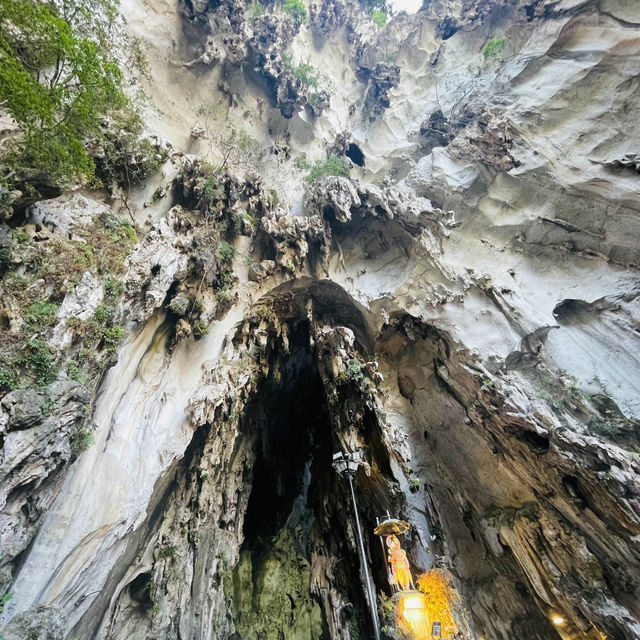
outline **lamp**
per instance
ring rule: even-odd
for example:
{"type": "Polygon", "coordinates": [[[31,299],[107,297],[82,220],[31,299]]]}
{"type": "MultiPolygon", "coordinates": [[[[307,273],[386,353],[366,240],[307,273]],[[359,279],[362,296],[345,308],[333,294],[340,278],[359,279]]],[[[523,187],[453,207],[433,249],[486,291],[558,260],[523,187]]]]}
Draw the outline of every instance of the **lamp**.
{"type": "Polygon", "coordinates": [[[341,476],[345,476],[348,478],[352,500],[357,531],[360,552],[362,565],[365,576],[368,597],[374,631],[375,640],[380,640],[379,620],[377,616],[376,601],[368,568],[362,534],[355,495],[353,487],[353,479],[360,465],[359,458],[356,453],[345,454],[341,452],[333,454],[332,465],[335,471],[341,476]]]}
{"type": "Polygon", "coordinates": [[[400,593],[396,613],[396,625],[415,640],[426,640],[431,638],[430,620],[429,616],[427,603],[425,595],[417,591],[409,591],[400,593]]]}

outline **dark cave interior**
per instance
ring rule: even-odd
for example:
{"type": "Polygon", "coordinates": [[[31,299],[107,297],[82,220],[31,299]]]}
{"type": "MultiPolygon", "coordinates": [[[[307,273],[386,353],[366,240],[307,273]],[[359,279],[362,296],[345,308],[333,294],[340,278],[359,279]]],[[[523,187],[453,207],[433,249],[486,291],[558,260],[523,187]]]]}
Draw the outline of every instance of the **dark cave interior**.
{"type": "MultiPolygon", "coordinates": [[[[370,617],[364,594],[348,481],[338,476],[331,466],[333,453],[341,449],[340,430],[354,425],[340,425],[333,416],[311,343],[309,320],[291,322],[288,352],[279,345],[265,354],[269,364],[268,373],[241,417],[241,429],[253,443],[255,460],[245,480],[252,487],[244,519],[244,541],[242,550],[252,554],[253,576],[263,570],[264,560],[283,529],[298,529],[299,551],[312,566],[322,557],[337,559],[330,584],[325,585],[328,590],[334,589],[343,594],[347,605],[340,613],[340,624],[371,634],[370,617]]],[[[339,404],[360,417],[358,436],[365,448],[371,470],[368,476],[362,469],[354,479],[359,511],[369,555],[368,564],[372,571],[376,592],[388,589],[385,561],[381,552],[379,539],[373,535],[377,517],[396,504],[390,490],[392,484],[387,451],[383,444],[375,413],[364,405],[363,398],[354,384],[348,383],[338,387],[339,404]]],[[[322,604],[321,589],[312,594],[322,604]]],[[[295,609],[295,595],[288,594],[295,609]]]]}

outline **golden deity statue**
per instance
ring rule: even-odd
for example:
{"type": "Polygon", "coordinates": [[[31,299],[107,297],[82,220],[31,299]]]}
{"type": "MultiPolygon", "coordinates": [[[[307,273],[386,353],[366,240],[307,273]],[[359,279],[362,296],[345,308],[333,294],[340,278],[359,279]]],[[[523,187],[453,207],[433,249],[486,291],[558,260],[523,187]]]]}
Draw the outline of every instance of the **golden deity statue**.
{"type": "Polygon", "coordinates": [[[388,561],[390,565],[390,578],[391,586],[401,591],[406,591],[414,588],[409,562],[406,553],[401,547],[399,540],[395,535],[390,535],[386,537],[386,542],[388,549],[388,561]]]}

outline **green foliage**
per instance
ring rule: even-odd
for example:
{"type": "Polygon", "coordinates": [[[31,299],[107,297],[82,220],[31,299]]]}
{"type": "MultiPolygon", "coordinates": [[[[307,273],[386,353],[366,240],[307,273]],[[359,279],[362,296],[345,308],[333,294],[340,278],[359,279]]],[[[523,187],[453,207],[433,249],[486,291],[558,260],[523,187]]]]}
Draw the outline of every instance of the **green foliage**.
{"type": "Polygon", "coordinates": [[[233,260],[235,253],[235,249],[227,241],[221,240],[216,249],[216,258],[225,266],[229,266],[233,260]]]}
{"type": "Polygon", "coordinates": [[[101,303],[96,309],[94,313],[94,317],[97,322],[103,323],[107,320],[108,312],[107,306],[101,303]]]}
{"type": "Polygon", "coordinates": [[[151,141],[143,136],[143,126],[142,121],[136,113],[126,108],[112,115],[111,122],[94,142],[91,151],[94,157],[96,166],[96,174],[103,184],[110,185],[115,182],[120,187],[129,189],[133,185],[139,184],[160,167],[163,161],[163,157],[151,141]]]}
{"type": "Polygon", "coordinates": [[[114,4],[108,0],[99,0],[93,3],[66,0],[59,6],[22,0],[4,0],[0,5],[0,100],[19,124],[22,135],[14,138],[0,165],[5,183],[44,175],[57,182],[67,182],[79,176],[93,177],[94,165],[85,148],[85,140],[99,134],[99,123],[103,114],[125,106],[126,100],[121,90],[122,74],[105,47],[107,30],[114,17],[114,4]],[[65,16],[75,16],[75,28],[65,16]]]}
{"type": "Polygon", "coordinates": [[[67,238],[58,234],[36,241],[19,232],[12,233],[14,243],[18,242],[24,275],[18,276],[13,270],[0,276],[3,302],[21,310],[24,321],[19,331],[14,330],[0,331],[0,392],[4,393],[14,388],[34,386],[43,387],[56,379],[58,367],[64,368],[70,378],[92,388],[99,381],[102,371],[114,361],[117,345],[122,335],[122,327],[112,327],[117,303],[125,289],[121,279],[125,259],[137,240],[136,231],[130,224],[113,215],[104,215],[90,225],[75,231],[81,240],[67,238]],[[87,270],[103,279],[105,294],[103,302],[88,320],[72,317],[68,318],[65,324],[71,331],[71,342],[60,358],[49,350],[47,343],[58,308],[56,304],[47,300],[52,294],[59,295],[72,291],[87,270]]]}
{"type": "Polygon", "coordinates": [[[292,73],[303,86],[317,88],[319,81],[319,72],[314,66],[308,63],[300,63],[298,66],[294,64],[292,55],[288,52],[284,52],[282,55],[283,66],[292,73]]]}
{"type": "Polygon", "coordinates": [[[0,613],[2,613],[5,604],[13,597],[13,593],[5,593],[4,595],[0,597],[0,613]]]}
{"type": "Polygon", "coordinates": [[[73,454],[77,456],[85,450],[91,445],[95,444],[95,439],[87,427],[83,425],[71,439],[71,449],[73,454]]]}
{"type": "Polygon", "coordinates": [[[491,38],[486,44],[482,51],[485,61],[497,55],[501,51],[505,48],[506,44],[506,38],[491,38]]]}
{"type": "Polygon", "coordinates": [[[42,387],[47,385],[56,380],[57,370],[54,364],[54,360],[50,350],[46,343],[38,338],[34,338],[28,344],[28,356],[27,363],[29,368],[33,373],[35,377],[35,382],[37,386],[42,387]]]}
{"type": "Polygon", "coordinates": [[[395,604],[393,600],[382,591],[378,596],[378,609],[379,617],[383,633],[389,635],[395,626],[395,604]]]}
{"type": "Polygon", "coordinates": [[[326,160],[317,162],[310,166],[310,172],[305,178],[306,182],[311,183],[325,176],[347,176],[349,173],[351,165],[347,159],[332,153],[326,160]]]}
{"type": "Polygon", "coordinates": [[[206,335],[209,331],[208,326],[205,322],[201,321],[203,320],[197,319],[193,326],[195,332],[199,335],[206,335]]]}
{"type": "Polygon", "coordinates": [[[417,491],[420,487],[421,483],[419,479],[416,477],[412,477],[409,481],[408,485],[410,490],[413,492],[417,491]]]}
{"type": "Polygon", "coordinates": [[[318,73],[314,66],[307,63],[302,63],[293,68],[293,73],[297,80],[301,82],[302,85],[317,88],[318,84],[318,73]]]}
{"type": "Polygon", "coordinates": [[[312,92],[308,97],[308,104],[312,106],[312,107],[316,107],[320,104],[324,97],[322,93],[318,92],[312,92]]]}
{"type": "Polygon", "coordinates": [[[120,326],[113,327],[104,329],[102,334],[102,338],[106,347],[110,350],[115,350],[122,339],[124,334],[123,328],[120,326]]]}
{"type": "Polygon", "coordinates": [[[372,13],[372,18],[374,22],[379,28],[383,28],[386,26],[388,19],[388,15],[384,10],[378,9],[374,9],[372,13]]]}
{"type": "Polygon", "coordinates": [[[345,370],[340,373],[338,377],[338,382],[345,383],[352,381],[359,383],[364,380],[364,374],[362,370],[362,365],[360,361],[356,359],[351,359],[347,364],[345,370]]]}
{"type": "Polygon", "coordinates": [[[266,9],[265,5],[260,2],[256,0],[255,2],[251,2],[247,7],[247,13],[250,18],[255,18],[265,14],[266,9]]]}
{"type": "Polygon", "coordinates": [[[350,634],[351,640],[361,640],[361,636],[360,631],[358,618],[356,615],[352,615],[350,623],[350,629],[351,633],[350,634]]]}
{"type": "Polygon", "coordinates": [[[25,324],[29,330],[41,330],[52,323],[56,315],[58,309],[58,305],[53,303],[40,300],[35,302],[28,307],[24,317],[25,324]]]}
{"type": "Polygon", "coordinates": [[[348,364],[347,370],[351,378],[357,381],[362,379],[363,375],[360,362],[355,359],[351,359],[348,364]]]}
{"type": "Polygon", "coordinates": [[[306,157],[306,153],[302,153],[302,154],[294,159],[294,166],[298,169],[302,171],[306,171],[310,170],[312,166],[306,157]]]}
{"type": "Polygon", "coordinates": [[[67,364],[67,369],[68,375],[70,379],[80,383],[80,384],[84,384],[85,380],[83,375],[81,371],[79,363],[75,360],[70,360],[67,364]]]}
{"type": "Polygon", "coordinates": [[[230,232],[236,235],[240,234],[242,232],[244,223],[244,215],[239,212],[233,212],[230,217],[230,232]]]}
{"type": "Polygon", "coordinates": [[[123,294],[125,289],[125,285],[116,279],[112,278],[105,278],[104,281],[105,299],[111,302],[117,301],[123,294]]]}
{"type": "Polygon", "coordinates": [[[306,23],[307,19],[307,13],[306,8],[304,4],[301,0],[283,0],[282,4],[284,11],[296,20],[302,23],[306,23]]]}
{"type": "Polygon", "coordinates": [[[216,196],[218,189],[218,185],[216,177],[212,175],[206,179],[203,188],[204,194],[207,198],[212,199],[216,196]]]}
{"type": "Polygon", "coordinates": [[[175,559],[175,556],[176,550],[175,546],[168,546],[161,551],[161,555],[166,558],[173,560],[175,559]]]}
{"type": "Polygon", "coordinates": [[[0,370],[0,391],[10,391],[19,388],[19,380],[13,372],[6,370],[0,370]]]}
{"type": "Polygon", "coordinates": [[[278,207],[280,204],[280,198],[278,194],[277,190],[272,188],[272,189],[267,190],[271,198],[271,202],[274,208],[278,207]]]}

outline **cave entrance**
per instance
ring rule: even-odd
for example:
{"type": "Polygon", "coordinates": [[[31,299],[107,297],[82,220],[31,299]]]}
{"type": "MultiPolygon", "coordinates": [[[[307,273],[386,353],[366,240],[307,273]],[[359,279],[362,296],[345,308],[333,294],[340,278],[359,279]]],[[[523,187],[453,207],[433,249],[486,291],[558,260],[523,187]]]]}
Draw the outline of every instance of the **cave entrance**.
{"type": "MultiPolygon", "coordinates": [[[[373,636],[356,538],[355,525],[348,482],[336,474],[332,466],[333,454],[342,448],[344,440],[337,431],[331,403],[319,369],[309,319],[289,323],[287,349],[278,343],[267,348],[262,360],[268,362],[268,372],[245,407],[239,427],[252,446],[253,457],[245,478],[245,484],[251,488],[246,505],[243,528],[244,540],[232,578],[233,621],[239,638],[307,638],[314,640],[373,636]]],[[[373,533],[377,518],[391,502],[380,476],[367,477],[361,470],[355,480],[355,490],[358,495],[361,521],[370,553],[368,561],[373,574],[375,593],[387,587],[384,560],[380,553],[379,541],[373,533]]],[[[339,393],[345,396],[339,401],[364,415],[362,433],[369,455],[382,460],[370,466],[389,469],[385,451],[380,451],[379,426],[354,385],[345,384],[339,393]]]]}
{"type": "Polygon", "coordinates": [[[364,167],[365,163],[365,158],[363,153],[359,146],[354,143],[350,143],[347,148],[345,155],[354,162],[357,166],[364,167]]]}

